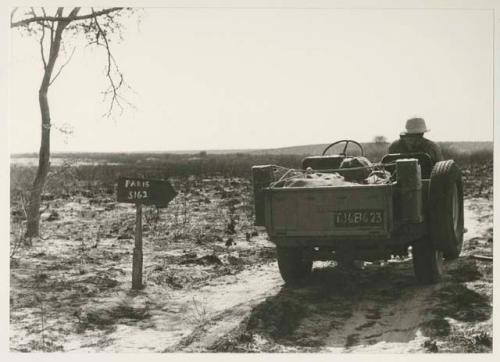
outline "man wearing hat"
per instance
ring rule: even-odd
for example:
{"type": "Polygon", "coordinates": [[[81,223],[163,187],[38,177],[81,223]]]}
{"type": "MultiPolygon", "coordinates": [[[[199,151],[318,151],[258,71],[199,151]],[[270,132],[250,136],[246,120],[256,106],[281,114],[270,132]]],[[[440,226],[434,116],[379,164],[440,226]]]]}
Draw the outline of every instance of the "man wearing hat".
{"type": "Polygon", "coordinates": [[[434,163],[443,160],[441,149],[437,144],[423,137],[423,133],[430,131],[426,126],[424,118],[409,118],[406,123],[406,131],[400,134],[400,139],[393,142],[389,147],[389,153],[402,153],[423,152],[428,154],[434,163]]]}

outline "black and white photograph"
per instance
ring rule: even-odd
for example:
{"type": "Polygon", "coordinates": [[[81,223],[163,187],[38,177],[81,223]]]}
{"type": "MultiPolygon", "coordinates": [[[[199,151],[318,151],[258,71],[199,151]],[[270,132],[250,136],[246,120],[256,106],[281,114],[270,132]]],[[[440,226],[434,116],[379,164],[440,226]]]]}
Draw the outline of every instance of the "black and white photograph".
{"type": "Polygon", "coordinates": [[[498,75],[498,33],[500,16],[497,1],[255,0],[174,0],[159,2],[11,2],[5,6],[4,62],[0,75],[3,102],[0,120],[5,168],[2,174],[4,257],[5,332],[6,354],[15,356],[136,353],[188,358],[196,352],[210,358],[235,354],[257,358],[304,354],[301,358],[337,358],[346,353],[366,356],[447,354],[492,357],[494,350],[494,207],[495,79],[498,75]]]}

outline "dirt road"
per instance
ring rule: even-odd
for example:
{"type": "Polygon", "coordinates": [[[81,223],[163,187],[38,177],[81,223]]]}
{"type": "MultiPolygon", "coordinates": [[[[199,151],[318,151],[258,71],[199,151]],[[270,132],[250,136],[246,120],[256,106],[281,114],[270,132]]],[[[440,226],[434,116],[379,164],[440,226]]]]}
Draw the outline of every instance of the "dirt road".
{"type": "MultiPolygon", "coordinates": [[[[487,200],[475,199],[466,201],[466,224],[468,228],[464,253],[459,260],[446,264],[446,274],[443,283],[433,286],[415,286],[411,260],[394,260],[383,266],[369,264],[361,271],[343,271],[328,265],[320,265],[315,270],[308,286],[300,289],[275,288],[282,282],[272,278],[277,284],[273,287],[269,284],[268,298],[252,308],[250,314],[237,327],[221,338],[215,335],[225,325],[216,318],[207,323],[208,327],[189,336],[170,350],[249,351],[385,352],[485,352],[491,348],[491,262],[479,262],[471,257],[476,254],[491,255],[491,235],[483,228],[491,219],[491,205],[487,200]]],[[[227,310],[224,315],[230,315],[233,321],[241,318],[240,308],[236,307],[234,315],[227,310]]],[[[273,264],[266,275],[276,275],[276,268],[273,264]]],[[[262,280],[272,279],[259,275],[262,280]]]]}
{"type": "Polygon", "coordinates": [[[275,261],[274,248],[262,230],[255,230],[248,217],[250,192],[241,192],[239,182],[214,180],[203,180],[183,192],[168,211],[145,211],[145,289],[139,292],[130,292],[130,275],[134,211],[131,206],[116,204],[111,197],[81,196],[63,200],[52,200],[44,216],[45,240],[34,240],[32,248],[20,248],[11,260],[11,351],[121,352],[226,351],[286,352],[291,351],[334,352],[491,352],[492,261],[474,259],[473,255],[492,255],[492,202],[485,198],[466,199],[466,239],[460,260],[447,263],[444,281],[439,285],[422,287],[415,284],[411,260],[392,260],[384,265],[366,264],[364,270],[341,270],[332,263],[317,263],[307,286],[295,290],[284,286],[275,261]]]}

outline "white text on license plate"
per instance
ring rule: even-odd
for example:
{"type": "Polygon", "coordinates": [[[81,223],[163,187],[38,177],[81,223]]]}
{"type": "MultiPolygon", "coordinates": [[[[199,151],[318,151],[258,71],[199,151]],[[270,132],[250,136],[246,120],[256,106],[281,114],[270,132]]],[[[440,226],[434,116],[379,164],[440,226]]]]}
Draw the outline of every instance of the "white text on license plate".
{"type": "Polygon", "coordinates": [[[367,226],[378,226],[383,224],[384,218],[384,214],[383,210],[348,210],[344,211],[337,211],[333,213],[334,221],[334,225],[338,227],[367,226]]]}

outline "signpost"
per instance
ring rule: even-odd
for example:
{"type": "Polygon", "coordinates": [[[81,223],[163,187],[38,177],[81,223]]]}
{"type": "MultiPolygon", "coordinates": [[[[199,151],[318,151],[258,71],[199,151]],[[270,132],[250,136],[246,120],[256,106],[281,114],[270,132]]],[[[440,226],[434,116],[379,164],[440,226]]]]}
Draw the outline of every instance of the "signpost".
{"type": "Polygon", "coordinates": [[[155,205],[158,207],[166,207],[168,204],[177,194],[173,187],[168,181],[162,180],[156,180],[140,178],[134,178],[122,177],[118,179],[117,196],[117,202],[134,203],[136,206],[136,217],[135,244],[133,252],[132,279],[132,288],[136,290],[142,289],[143,252],[142,239],[142,205],[155,205]]]}

